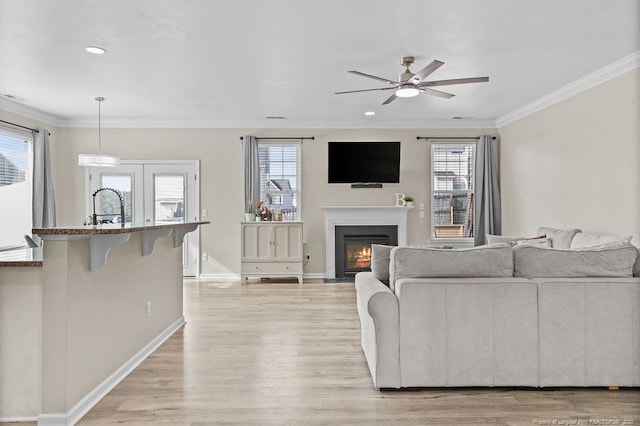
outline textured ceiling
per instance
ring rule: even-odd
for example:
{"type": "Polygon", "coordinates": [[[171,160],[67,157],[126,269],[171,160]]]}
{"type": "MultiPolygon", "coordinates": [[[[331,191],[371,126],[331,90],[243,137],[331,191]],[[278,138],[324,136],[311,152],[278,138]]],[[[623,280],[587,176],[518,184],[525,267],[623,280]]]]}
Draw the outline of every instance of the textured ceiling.
{"type": "Polygon", "coordinates": [[[468,124],[491,122],[508,113],[582,77],[640,50],[640,2],[636,0],[464,0],[410,0],[406,1],[352,0],[189,1],[149,0],[0,1],[0,94],[10,94],[27,100],[21,106],[43,113],[62,125],[94,124],[97,114],[96,96],[103,96],[102,115],[105,125],[248,127],[391,127],[419,127],[463,116],[468,124]],[[457,96],[449,100],[425,95],[381,105],[391,91],[335,95],[336,91],[386,87],[384,83],[351,74],[347,70],[356,70],[395,80],[403,70],[399,63],[403,55],[415,55],[414,73],[436,58],[446,63],[428,79],[490,76],[490,82],[440,88],[457,96]],[[86,53],[82,47],[89,45],[105,47],[108,53],[99,56],[86,53]],[[285,116],[285,120],[267,120],[266,116],[285,116]],[[375,117],[364,117],[364,111],[376,111],[375,117]]]}

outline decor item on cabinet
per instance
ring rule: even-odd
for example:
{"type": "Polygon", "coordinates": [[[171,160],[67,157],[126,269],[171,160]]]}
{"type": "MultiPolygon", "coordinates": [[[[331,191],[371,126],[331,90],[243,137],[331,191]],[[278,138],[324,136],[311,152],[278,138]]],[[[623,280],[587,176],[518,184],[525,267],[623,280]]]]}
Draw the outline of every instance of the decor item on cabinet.
{"type": "Polygon", "coordinates": [[[241,281],[243,282],[249,277],[273,278],[278,277],[295,277],[301,285],[303,281],[303,236],[302,222],[264,222],[260,223],[241,223],[241,281]]]}
{"type": "Polygon", "coordinates": [[[407,207],[413,207],[413,202],[414,200],[412,196],[405,196],[404,199],[405,202],[407,207]]]}
{"type": "Polygon", "coordinates": [[[104,154],[101,151],[101,111],[100,104],[106,99],[103,97],[96,97],[95,99],[98,103],[98,154],[79,154],[78,159],[78,165],[85,167],[102,167],[119,166],[121,162],[120,157],[104,154]]]}
{"type": "Polygon", "coordinates": [[[268,207],[267,207],[262,201],[257,204],[256,216],[260,215],[260,220],[264,221],[268,221],[269,220],[270,212],[268,207]]]}
{"type": "Polygon", "coordinates": [[[252,203],[250,202],[248,202],[246,207],[245,214],[245,221],[253,221],[255,216],[255,210],[252,203]]]}

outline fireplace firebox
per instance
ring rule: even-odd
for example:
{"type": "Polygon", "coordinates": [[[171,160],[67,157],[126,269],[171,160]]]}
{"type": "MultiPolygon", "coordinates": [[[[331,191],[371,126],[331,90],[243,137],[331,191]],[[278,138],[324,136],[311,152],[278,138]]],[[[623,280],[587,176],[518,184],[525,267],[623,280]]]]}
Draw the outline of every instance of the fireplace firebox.
{"type": "Polygon", "coordinates": [[[336,278],[350,278],[354,277],[356,273],[363,271],[370,271],[371,261],[371,244],[397,245],[398,235],[398,230],[396,225],[368,225],[366,226],[335,226],[335,268],[336,278]]]}

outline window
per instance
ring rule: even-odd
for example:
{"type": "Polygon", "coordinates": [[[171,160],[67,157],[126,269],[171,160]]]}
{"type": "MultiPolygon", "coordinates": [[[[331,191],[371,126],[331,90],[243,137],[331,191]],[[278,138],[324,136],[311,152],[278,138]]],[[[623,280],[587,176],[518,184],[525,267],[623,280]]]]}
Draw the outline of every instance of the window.
{"type": "Polygon", "coordinates": [[[473,238],[473,198],[474,184],[473,180],[474,172],[473,168],[475,149],[475,143],[433,143],[431,148],[432,174],[432,238],[473,238]]]}
{"type": "Polygon", "coordinates": [[[32,223],[32,198],[31,194],[32,158],[32,137],[30,133],[20,133],[0,126],[0,250],[25,246],[24,234],[31,235],[32,223]]]}
{"type": "MultiPolygon", "coordinates": [[[[97,175],[101,178],[101,183],[100,187],[105,188],[111,188],[119,191],[123,199],[125,218],[125,223],[129,223],[133,221],[132,191],[132,176],[124,174],[115,174],[101,173],[97,175]]],[[[97,220],[107,220],[116,223],[120,221],[120,201],[116,194],[110,191],[103,191],[98,194],[96,202],[96,213],[101,216],[97,220]]]]}
{"type": "Polygon", "coordinates": [[[300,150],[301,144],[297,142],[258,141],[258,154],[260,174],[260,198],[269,209],[276,213],[281,213],[284,220],[300,220],[300,150]]]}

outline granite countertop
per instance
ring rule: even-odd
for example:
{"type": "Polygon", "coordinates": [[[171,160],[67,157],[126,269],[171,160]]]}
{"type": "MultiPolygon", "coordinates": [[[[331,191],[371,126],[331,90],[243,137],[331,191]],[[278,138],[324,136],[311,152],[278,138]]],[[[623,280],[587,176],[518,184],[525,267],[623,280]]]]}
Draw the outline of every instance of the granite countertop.
{"type": "Polygon", "coordinates": [[[179,228],[187,226],[209,224],[211,221],[194,221],[192,222],[162,222],[138,224],[127,223],[123,225],[117,224],[106,224],[78,226],[64,226],[48,228],[34,228],[32,231],[33,234],[42,235],[89,235],[116,234],[136,232],[140,232],[169,227],[179,228]]]}
{"type": "Polygon", "coordinates": [[[42,267],[42,248],[28,248],[24,248],[14,249],[0,252],[0,267],[13,267],[11,266],[26,267],[33,266],[38,267],[42,267]]]}
{"type": "MultiPolygon", "coordinates": [[[[173,223],[161,222],[141,224],[134,224],[128,223],[123,226],[118,224],[103,224],[94,226],[90,225],[84,226],[64,226],[48,228],[34,228],[32,231],[33,234],[42,236],[47,235],[68,235],[83,236],[99,235],[120,234],[149,231],[165,228],[175,228],[190,227],[197,225],[209,224],[211,221],[195,221],[193,222],[177,222],[173,223]]],[[[26,247],[0,252],[0,267],[25,267],[32,266],[41,267],[43,263],[42,247],[34,248],[28,248],[26,247]]]]}

